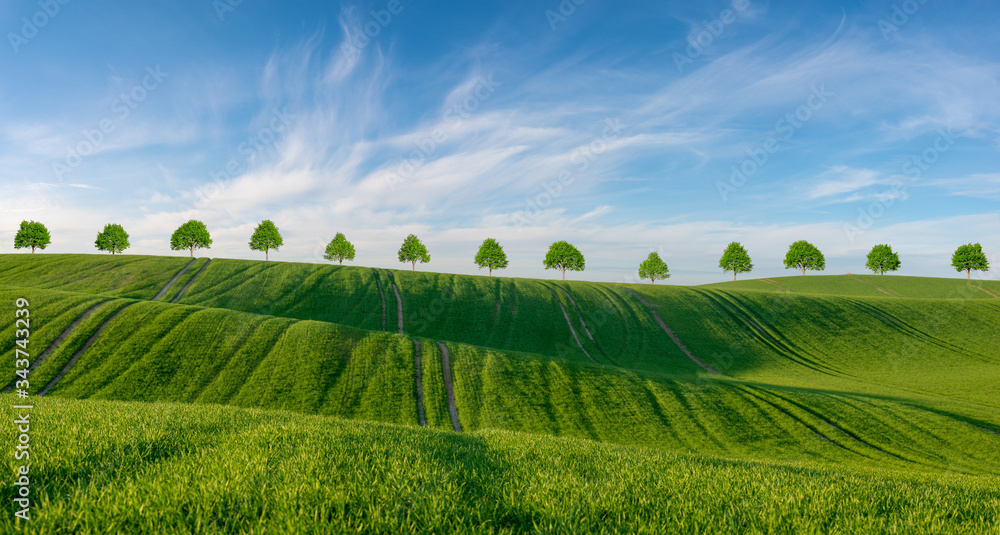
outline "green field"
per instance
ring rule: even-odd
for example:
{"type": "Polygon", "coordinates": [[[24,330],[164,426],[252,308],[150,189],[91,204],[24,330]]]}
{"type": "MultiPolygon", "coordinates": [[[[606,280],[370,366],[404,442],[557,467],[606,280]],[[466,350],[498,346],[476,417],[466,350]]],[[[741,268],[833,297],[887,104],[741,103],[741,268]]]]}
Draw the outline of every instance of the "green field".
{"type": "Polygon", "coordinates": [[[0,255],[0,297],[7,311],[0,321],[0,365],[14,369],[14,299],[31,301],[31,358],[45,354],[31,373],[30,392],[62,431],[38,430],[39,441],[56,440],[40,480],[37,530],[79,521],[77,530],[99,532],[111,525],[180,525],[182,531],[307,531],[324,518],[329,529],[530,531],[899,532],[995,533],[1000,519],[1000,397],[1000,282],[861,275],[786,277],[686,287],[493,278],[365,268],[235,260],[83,255],[0,255]],[[198,458],[206,463],[196,484],[142,507],[143,493],[184,477],[198,458]],[[86,422],[103,414],[108,435],[97,437],[86,422]],[[148,442],[150,459],[129,457],[128,446],[148,442]],[[234,459],[269,459],[257,470],[232,464],[234,459]],[[170,433],[148,437],[168,421],[191,436],[170,433]],[[453,433],[448,389],[462,433],[453,433]],[[91,450],[125,457],[105,462],[91,450]],[[341,449],[367,452],[353,462],[341,449]],[[97,512],[101,499],[117,504],[97,512]],[[193,512],[192,525],[178,511],[193,512]]]}
{"type": "MultiPolygon", "coordinates": [[[[10,515],[0,516],[0,531],[47,534],[163,532],[208,533],[478,532],[613,533],[721,532],[730,533],[932,533],[995,533],[1000,496],[996,478],[950,471],[935,475],[912,474],[890,469],[846,467],[834,469],[813,463],[740,460],[494,430],[462,434],[291,413],[216,406],[63,400],[55,398],[40,401],[37,413],[48,418],[31,443],[41,452],[30,470],[41,500],[36,521],[16,527],[10,515]]],[[[5,479],[0,494],[9,503],[14,487],[5,479]]],[[[13,400],[3,395],[4,407],[13,400]]]]}

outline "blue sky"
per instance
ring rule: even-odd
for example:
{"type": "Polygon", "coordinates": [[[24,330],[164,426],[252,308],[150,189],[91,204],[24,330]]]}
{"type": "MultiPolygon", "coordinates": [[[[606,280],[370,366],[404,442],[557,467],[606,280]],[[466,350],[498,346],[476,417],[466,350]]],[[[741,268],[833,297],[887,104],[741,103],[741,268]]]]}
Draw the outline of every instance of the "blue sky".
{"type": "Polygon", "coordinates": [[[990,2],[761,2],[604,2],[597,0],[470,2],[402,0],[355,3],[182,1],[156,6],[114,1],[0,2],[0,219],[0,240],[11,253],[14,233],[21,219],[45,221],[54,238],[46,253],[94,252],[94,235],[108,222],[121,223],[132,236],[131,254],[170,254],[169,234],[188,218],[204,220],[216,240],[207,257],[258,258],[246,246],[256,222],[272,218],[286,238],[273,260],[320,263],[324,245],[339,230],[356,244],[358,265],[401,267],[394,253],[407,233],[417,233],[431,251],[430,271],[478,273],[471,260],[484,237],[497,238],[512,261],[503,276],[558,277],[540,264],[549,243],[565,238],[584,252],[588,268],[577,280],[632,281],[640,261],[653,249],[668,261],[674,285],[728,280],[716,263],[730,240],[747,245],[758,277],[783,275],[782,258],[791,241],[809,239],[827,254],[827,273],[864,272],[864,257],[874,243],[892,243],[907,275],[961,276],[949,267],[951,253],[960,243],[979,242],[1000,269],[1000,35],[993,27],[1000,9],[990,2]]]}

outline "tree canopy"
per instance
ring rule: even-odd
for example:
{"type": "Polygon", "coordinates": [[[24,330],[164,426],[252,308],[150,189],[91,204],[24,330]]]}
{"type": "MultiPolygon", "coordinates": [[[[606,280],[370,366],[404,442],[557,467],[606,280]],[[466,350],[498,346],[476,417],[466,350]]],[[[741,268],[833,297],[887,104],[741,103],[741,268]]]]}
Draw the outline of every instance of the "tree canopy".
{"type": "Polygon", "coordinates": [[[101,251],[109,252],[112,254],[121,253],[130,246],[128,234],[120,224],[107,224],[102,231],[98,233],[95,243],[96,248],[101,251]]]}
{"type": "Polygon", "coordinates": [[[192,257],[195,249],[204,248],[210,248],[212,241],[208,230],[203,222],[196,220],[190,220],[182,225],[172,234],[170,245],[172,250],[180,250],[189,249],[192,257]]]}
{"type": "Polygon", "coordinates": [[[733,271],[735,281],[738,274],[751,272],[754,266],[748,253],[741,243],[737,242],[731,242],[724,251],[719,263],[719,267],[723,268],[724,272],[733,271]]]}
{"type": "Polygon", "coordinates": [[[989,262],[979,243],[972,244],[970,243],[958,247],[954,253],[952,259],[952,266],[959,272],[963,270],[967,271],[967,278],[971,278],[971,270],[984,271],[989,271],[989,262]]]}
{"type": "Polygon", "coordinates": [[[489,268],[489,274],[491,277],[493,269],[505,269],[508,265],[508,259],[501,245],[494,238],[487,238],[482,243],[477,254],[474,259],[474,263],[480,268],[489,268]]]}
{"type": "Polygon", "coordinates": [[[410,234],[405,239],[398,252],[398,257],[400,262],[410,262],[414,271],[416,262],[426,263],[430,261],[430,256],[424,244],[414,234],[410,234]]]}
{"type": "Polygon", "coordinates": [[[811,270],[821,271],[825,269],[825,258],[818,248],[809,242],[804,240],[800,240],[791,244],[784,260],[784,265],[786,269],[793,268],[801,269],[804,276],[806,269],[811,270]]]}
{"type": "Polygon", "coordinates": [[[283,243],[283,239],[276,225],[270,220],[263,220],[256,228],[251,237],[249,244],[251,250],[265,252],[265,260],[269,260],[269,249],[277,250],[283,243]]]}
{"type": "Polygon", "coordinates": [[[893,251],[890,245],[886,244],[880,244],[874,246],[868,254],[866,263],[866,267],[875,273],[879,274],[883,274],[888,271],[897,271],[901,266],[898,254],[893,251]]]}
{"type": "Polygon", "coordinates": [[[655,280],[669,278],[669,272],[667,264],[661,258],[656,251],[652,251],[648,256],[640,265],[638,271],[641,279],[647,279],[651,280],[651,284],[655,284],[655,280]]]}
{"type": "Polygon", "coordinates": [[[354,260],[355,256],[355,249],[352,243],[346,239],[344,234],[338,232],[327,246],[325,251],[324,258],[328,260],[336,260],[342,265],[343,260],[354,260]]]}
{"type": "Polygon", "coordinates": [[[565,273],[567,269],[573,271],[584,271],[585,267],[585,260],[583,255],[577,248],[565,241],[558,241],[551,244],[549,249],[543,262],[546,269],[560,269],[562,272],[562,277],[565,281],[565,273]]]}
{"type": "Polygon", "coordinates": [[[19,229],[14,238],[14,245],[15,249],[27,248],[30,247],[33,255],[36,248],[44,250],[51,242],[51,237],[45,225],[39,222],[33,221],[22,221],[19,229]]]}

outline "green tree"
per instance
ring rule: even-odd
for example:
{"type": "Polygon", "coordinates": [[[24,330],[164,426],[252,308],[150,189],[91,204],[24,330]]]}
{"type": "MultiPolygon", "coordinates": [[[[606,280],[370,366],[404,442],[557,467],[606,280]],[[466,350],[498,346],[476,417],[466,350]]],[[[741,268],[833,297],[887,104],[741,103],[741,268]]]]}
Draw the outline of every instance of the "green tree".
{"type": "Polygon", "coordinates": [[[102,232],[98,233],[95,243],[96,248],[101,251],[106,251],[112,254],[121,253],[130,246],[128,233],[118,224],[107,224],[102,232]]]}
{"type": "Polygon", "coordinates": [[[426,248],[415,235],[410,234],[405,239],[398,252],[398,257],[400,262],[410,262],[415,272],[415,265],[418,261],[422,263],[426,263],[430,261],[430,256],[426,248]]]}
{"type": "Polygon", "coordinates": [[[491,277],[493,269],[505,269],[508,265],[508,259],[501,245],[494,238],[487,238],[481,245],[474,261],[479,268],[489,268],[489,274],[491,277]]]}
{"type": "Polygon", "coordinates": [[[208,231],[204,223],[196,220],[190,220],[178,228],[171,237],[170,246],[172,250],[180,250],[189,249],[191,258],[193,256],[193,250],[200,248],[211,248],[212,240],[208,231]]]}
{"type": "Polygon", "coordinates": [[[960,245],[953,254],[952,265],[959,272],[963,270],[967,271],[967,278],[971,278],[971,270],[984,271],[989,271],[989,264],[986,256],[979,243],[971,244],[960,245]]]}
{"type": "Polygon", "coordinates": [[[651,284],[655,284],[655,279],[664,279],[670,277],[667,264],[662,260],[655,250],[648,255],[647,259],[642,262],[639,267],[638,272],[641,279],[651,279],[651,284]]]}
{"type": "Polygon", "coordinates": [[[584,271],[585,267],[585,261],[584,257],[580,251],[572,245],[565,241],[558,241],[553,243],[547,253],[543,263],[546,269],[560,269],[562,272],[562,277],[565,281],[565,273],[567,269],[574,271],[584,271]]]}
{"type": "Polygon", "coordinates": [[[879,274],[883,274],[888,271],[897,271],[901,265],[898,254],[893,251],[890,245],[886,244],[874,245],[867,257],[866,267],[875,273],[879,274]]]}
{"type": "Polygon", "coordinates": [[[22,221],[19,230],[16,234],[14,240],[14,248],[18,249],[30,247],[32,250],[32,254],[34,254],[36,247],[43,250],[51,243],[51,237],[45,225],[39,222],[31,221],[22,221]]]}
{"type": "Polygon", "coordinates": [[[354,260],[355,256],[355,249],[352,243],[347,240],[344,234],[338,232],[333,239],[327,246],[325,251],[324,258],[330,260],[336,260],[342,265],[343,260],[354,260]]]}
{"type": "Polygon", "coordinates": [[[812,244],[804,240],[800,240],[791,244],[784,260],[784,265],[786,269],[793,268],[801,269],[804,276],[806,269],[820,271],[825,269],[825,259],[822,253],[812,244]]]}
{"type": "Polygon", "coordinates": [[[738,274],[751,272],[754,267],[746,249],[738,242],[731,242],[724,251],[718,266],[724,269],[724,273],[730,271],[734,272],[734,282],[738,274]]]}
{"type": "Polygon", "coordinates": [[[283,239],[276,225],[270,220],[263,220],[256,228],[251,237],[249,244],[251,250],[265,252],[265,261],[269,260],[269,250],[273,249],[277,250],[283,243],[283,239]]]}

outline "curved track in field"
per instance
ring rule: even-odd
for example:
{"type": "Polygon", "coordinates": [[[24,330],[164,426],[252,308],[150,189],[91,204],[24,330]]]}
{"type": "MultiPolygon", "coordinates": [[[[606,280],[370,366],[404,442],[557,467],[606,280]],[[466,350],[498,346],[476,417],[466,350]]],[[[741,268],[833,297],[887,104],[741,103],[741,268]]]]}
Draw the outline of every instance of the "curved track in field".
{"type": "Polygon", "coordinates": [[[211,262],[211,259],[209,259],[187,284],[183,287],[176,297],[170,303],[177,303],[182,297],[185,293],[199,277],[207,268],[211,262]]]}
{"type": "Polygon", "coordinates": [[[453,426],[454,432],[462,432],[462,428],[459,420],[455,398],[448,348],[443,342],[437,342],[442,355],[442,363],[444,382],[447,396],[449,412],[453,426]]]}
{"type": "Polygon", "coordinates": [[[135,303],[129,303],[124,306],[103,323],[97,331],[85,344],[70,360],[64,367],[37,395],[43,396],[49,392],[70,370],[79,359],[91,346],[110,324],[124,311],[135,303]]]}
{"type": "Polygon", "coordinates": [[[152,300],[155,301],[161,298],[173,285],[191,266],[195,263],[197,259],[192,258],[189,263],[184,266],[153,298],[152,300]]]}
{"type": "Polygon", "coordinates": [[[418,340],[413,340],[415,352],[414,353],[415,357],[414,361],[415,369],[416,397],[419,424],[423,427],[427,426],[423,397],[421,357],[421,344],[418,340]]]}
{"type": "Polygon", "coordinates": [[[635,296],[641,303],[645,305],[657,323],[679,349],[693,362],[703,369],[711,373],[722,376],[727,375],[705,364],[694,355],[681,341],[674,331],[669,328],[649,302],[632,289],[622,287],[628,292],[635,296]]]}

